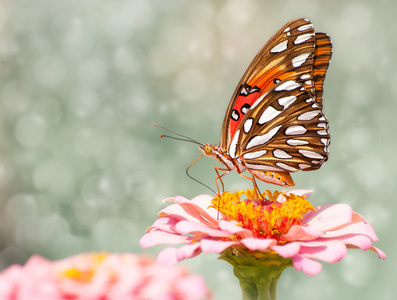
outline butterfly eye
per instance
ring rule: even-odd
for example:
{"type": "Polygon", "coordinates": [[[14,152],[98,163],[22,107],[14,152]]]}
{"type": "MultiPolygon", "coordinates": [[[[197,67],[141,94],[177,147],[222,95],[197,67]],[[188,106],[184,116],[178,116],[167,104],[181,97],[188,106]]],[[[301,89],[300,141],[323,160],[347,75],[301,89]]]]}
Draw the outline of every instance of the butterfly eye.
{"type": "Polygon", "coordinates": [[[204,151],[206,155],[211,155],[212,153],[212,149],[210,145],[206,144],[203,148],[204,151]]]}

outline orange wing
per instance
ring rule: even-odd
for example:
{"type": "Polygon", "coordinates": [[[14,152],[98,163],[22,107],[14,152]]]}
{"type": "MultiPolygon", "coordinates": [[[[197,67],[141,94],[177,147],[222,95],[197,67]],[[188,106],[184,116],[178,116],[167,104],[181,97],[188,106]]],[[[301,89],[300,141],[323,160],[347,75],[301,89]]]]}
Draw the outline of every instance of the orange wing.
{"type": "MultiPolygon", "coordinates": [[[[244,74],[237,87],[230,102],[223,121],[220,145],[221,149],[228,149],[237,128],[248,111],[255,102],[262,97],[265,97],[266,92],[278,82],[286,80],[294,80],[303,85],[306,90],[319,98],[318,102],[321,103],[322,87],[325,75],[331,55],[331,44],[327,34],[315,33],[312,23],[306,19],[298,19],[288,23],[284,26],[266,43],[253,60],[244,74]]],[[[266,103],[260,104],[266,106],[266,103]]]]}

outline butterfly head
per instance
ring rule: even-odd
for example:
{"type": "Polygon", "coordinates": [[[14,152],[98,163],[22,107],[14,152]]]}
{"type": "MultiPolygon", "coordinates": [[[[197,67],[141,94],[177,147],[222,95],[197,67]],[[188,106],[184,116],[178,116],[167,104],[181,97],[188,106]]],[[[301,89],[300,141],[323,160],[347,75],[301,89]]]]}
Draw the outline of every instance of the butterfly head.
{"type": "Polygon", "coordinates": [[[199,146],[200,151],[202,152],[204,156],[213,156],[214,152],[214,146],[210,145],[206,143],[207,144],[199,145],[199,146]]]}

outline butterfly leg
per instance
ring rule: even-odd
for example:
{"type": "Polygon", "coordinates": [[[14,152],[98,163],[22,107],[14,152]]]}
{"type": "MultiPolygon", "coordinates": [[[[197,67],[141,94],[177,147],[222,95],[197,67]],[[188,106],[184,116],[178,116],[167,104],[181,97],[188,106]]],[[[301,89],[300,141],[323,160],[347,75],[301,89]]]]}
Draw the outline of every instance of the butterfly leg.
{"type": "Polygon", "coordinates": [[[251,176],[247,176],[241,173],[238,174],[243,177],[252,181],[254,188],[260,198],[263,198],[262,193],[261,193],[257,184],[254,176],[250,177],[251,176]]]}
{"type": "Polygon", "coordinates": [[[231,171],[228,169],[226,169],[220,168],[216,166],[214,168],[218,176],[216,178],[216,183],[218,195],[220,195],[218,180],[221,182],[222,186],[222,192],[224,192],[224,184],[221,178],[222,177],[231,171]],[[220,172],[218,171],[225,172],[221,174],[220,173],[220,172]]]}

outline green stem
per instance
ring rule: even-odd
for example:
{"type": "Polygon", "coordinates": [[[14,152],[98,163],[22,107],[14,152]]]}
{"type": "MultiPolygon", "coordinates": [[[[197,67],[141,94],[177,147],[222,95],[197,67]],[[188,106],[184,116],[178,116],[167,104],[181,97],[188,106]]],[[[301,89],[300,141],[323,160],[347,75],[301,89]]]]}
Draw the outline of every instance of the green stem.
{"type": "Polygon", "coordinates": [[[229,248],[223,252],[219,258],[224,260],[232,264],[234,268],[234,274],[239,279],[243,300],[276,300],[276,294],[277,284],[282,272],[287,266],[291,266],[291,260],[282,258],[276,254],[256,251],[257,252],[251,252],[245,249],[240,249],[240,250],[229,248]]]}

